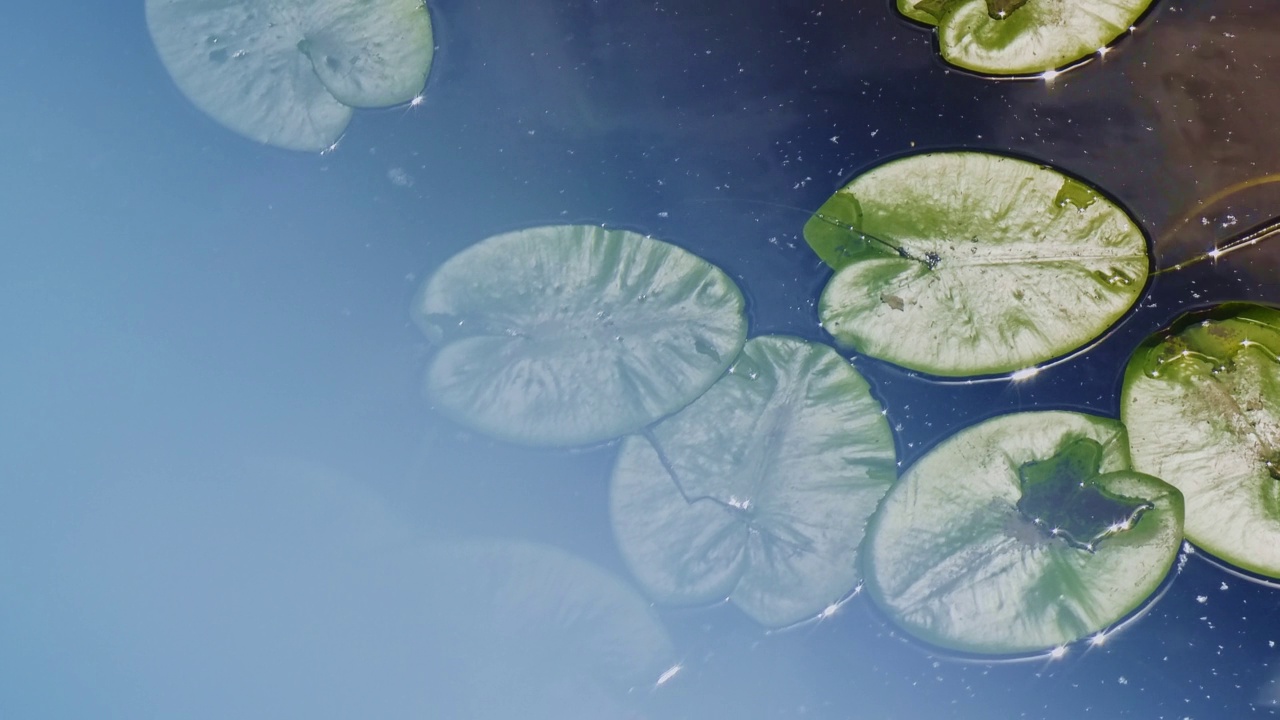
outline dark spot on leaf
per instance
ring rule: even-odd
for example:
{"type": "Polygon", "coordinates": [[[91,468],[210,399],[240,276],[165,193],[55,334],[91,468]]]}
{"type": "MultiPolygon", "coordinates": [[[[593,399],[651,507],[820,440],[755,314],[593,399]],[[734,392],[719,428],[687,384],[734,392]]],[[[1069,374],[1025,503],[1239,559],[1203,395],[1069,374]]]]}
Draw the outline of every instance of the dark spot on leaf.
{"type": "Polygon", "coordinates": [[[1121,497],[1105,491],[1097,484],[1103,451],[1101,444],[1090,438],[1080,438],[1063,445],[1054,456],[1046,460],[1025,463],[1018,469],[1022,494],[1017,503],[1017,509],[1050,536],[1060,539],[1074,547],[1092,552],[1100,540],[1132,525],[1141,513],[1153,506],[1148,501],[1121,497]]]}

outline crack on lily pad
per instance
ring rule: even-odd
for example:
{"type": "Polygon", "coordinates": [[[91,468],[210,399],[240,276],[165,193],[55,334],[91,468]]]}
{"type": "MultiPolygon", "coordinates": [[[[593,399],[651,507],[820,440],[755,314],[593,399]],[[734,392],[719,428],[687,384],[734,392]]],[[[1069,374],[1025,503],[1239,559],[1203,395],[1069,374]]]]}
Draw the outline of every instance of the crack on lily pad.
{"type": "Polygon", "coordinates": [[[787,550],[787,555],[793,557],[801,553],[814,551],[814,543],[812,539],[793,527],[795,537],[789,538],[783,535],[784,527],[772,527],[759,521],[758,507],[750,494],[737,495],[730,494],[723,498],[711,494],[691,495],[685,489],[685,483],[675,465],[670,462],[662,448],[662,443],[647,429],[644,434],[656,451],[663,466],[669,474],[672,482],[684,500],[691,506],[700,503],[709,503],[718,506],[746,528],[748,533],[760,538],[766,549],[770,549],[781,546],[787,550]]]}
{"type": "Polygon", "coordinates": [[[658,602],[684,605],[717,602],[726,598],[764,626],[781,627],[815,617],[848,594],[862,578],[857,556],[866,522],[895,475],[892,436],[880,405],[856,370],[832,348],[790,337],[767,336],[750,339],[730,368],[706,393],[685,408],[624,441],[611,479],[610,512],[620,551],[639,581],[658,602]]]}
{"type": "Polygon", "coordinates": [[[1148,501],[1122,497],[1103,490],[1097,483],[1103,452],[1101,444],[1091,438],[1083,437],[1067,443],[1050,459],[1025,463],[1018,469],[1022,495],[1016,504],[1018,511],[1049,537],[1060,539],[1072,547],[1092,553],[1103,539],[1132,528],[1143,513],[1154,506],[1148,501]]]}

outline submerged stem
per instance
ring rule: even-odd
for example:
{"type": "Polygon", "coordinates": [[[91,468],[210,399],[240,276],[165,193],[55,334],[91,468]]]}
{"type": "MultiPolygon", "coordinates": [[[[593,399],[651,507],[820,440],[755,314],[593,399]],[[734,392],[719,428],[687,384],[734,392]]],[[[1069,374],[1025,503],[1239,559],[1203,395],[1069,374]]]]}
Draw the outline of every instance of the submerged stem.
{"type": "Polygon", "coordinates": [[[1170,228],[1164,234],[1159,240],[1166,241],[1196,216],[1225,199],[1240,192],[1256,187],[1280,182],[1280,173],[1272,173],[1233,184],[1212,194],[1198,203],[1192,208],[1177,218],[1170,228]]]}
{"type": "Polygon", "coordinates": [[[917,256],[906,248],[884,239],[865,232],[849,224],[816,211],[813,217],[856,236],[861,240],[867,240],[893,251],[901,258],[923,264],[930,270],[935,269],[941,259],[937,253],[931,252],[925,253],[923,257],[917,256]]]}
{"type": "Polygon", "coordinates": [[[1208,252],[1193,257],[1168,267],[1157,270],[1151,275],[1158,275],[1183,269],[1207,260],[1216,260],[1227,254],[1259,243],[1280,234],[1280,217],[1276,217],[1255,228],[1248,230],[1208,252]]]}
{"type": "MultiPolygon", "coordinates": [[[[1280,173],[1273,173],[1235,183],[1208,196],[1177,218],[1155,243],[1157,247],[1162,246],[1187,225],[1192,219],[1231,196],[1250,189],[1280,182],[1280,173]]],[[[1158,270],[1152,274],[1157,275],[1178,270],[1210,259],[1215,260],[1228,253],[1260,242],[1280,233],[1280,217],[1276,217],[1242,234],[1207,253],[1201,254],[1169,267],[1158,270]]]]}

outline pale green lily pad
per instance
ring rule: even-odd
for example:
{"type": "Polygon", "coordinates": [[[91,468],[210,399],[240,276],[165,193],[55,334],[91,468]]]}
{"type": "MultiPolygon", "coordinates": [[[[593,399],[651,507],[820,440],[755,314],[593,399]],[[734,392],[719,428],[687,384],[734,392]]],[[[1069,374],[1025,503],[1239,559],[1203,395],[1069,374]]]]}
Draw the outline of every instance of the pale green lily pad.
{"type": "Polygon", "coordinates": [[[1000,76],[1037,74],[1070,65],[1104,48],[1129,30],[1150,4],[1152,0],[897,0],[898,11],[912,20],[937,27],[939,49],[944,59],[955,66],[981,73],[1000,76]]]}
{"type": "Polygon", "coordinates": [[[1134,466],[1141,471],[1157,474],[1182,491],[1187,503],[1186,534],[1190,541],[1228,562],[1265,576],[1280,577],[1280,361],[1280,309],[1232,302],[1208,312],[1185,316],[1143,343],[1133,355],[1126,370],[1122,395],[1122,418],[1130,430],[1134,466]]]}
{"type": "Polygon", "coordinates": [[[653,427],[648,437],[633,436],[625,440],[612,477],[610,508],[618,545],[637,579],[656,601],[674,604],[706,604],[727,598],[764,626],[779,627],[814,617],[852,591],[860,580],[857,557],[866,521],[895,477],[894,444],[883,410],[860,375],[831,348],[793,338],[769,336],[749,340],[730,372],[688,408],[653,427]]]}
{"type": "Polygon", "coordinates": [[[493,236],[452,257],[425,283],[412,308],[416,321],[439,346],[425,378],[426,394],[441,411],[463,424],[508,441],[534,445],[570,446],[602,441],[634,432],[690,403],[712,385],[735,359],[745,339],[744,299],[732,280],[712,264],[678,247],[631,232],[590,226],[546,226],[493,236]]]}
{"type": "Polygon", "coordinates": [[[824,326],[842,346],[915,370],[948,377],[1017,371],[1066,353],[1100,335],[1138,300],[1148,276],[1149,259],[1144,233],[1120,207],[1085,185],[1041,164],[979,152],[942,152],[910,156],[884,164],[857,177],[825,203],[805,226],[806,238],[820,256],[838,270],[822,294],[819,311],[824,326]]]}
{"type": "Polygon", "coordinates": [[[318,151],[331,147],[346,127],[354,107],[381,107],[410,101],[423,89],[434,51],[431,22],[423,0],[336,0],[259,2],[252,0],[146,0],[147,23],[161,60],[183,93],[201,110],[231,130],[257,141],[288,149],[318,151]]]}
{"type": "Polygon", "coordinates": [[[1183,502],[1178,490],[1156,478],[1132,471],[1124,427],[1117,421],[1074,412],[1009,413],[970,427],[945,440],[904,473],[873,518],[863,552],[870,595],[904,630],[934,645],[965,652],[1011,654],[1045,651],[1102,631],[1142,605],[1162,582],[1177,554],[1182,538],[1183,502]]]}
{"type": "Polygon", "coordinates": [[[430,654],[438,663],[422,679],[434,688],[433,717],[504,719],[511,718],[633,718],[636,698],[645,696],[676,668],[678,660],[668,635],[647,601],[630,585],[590,563],[555,548],[526,542],[492,540],[438,544],[422,549],[420,559],[393,557],[387,567],[393,572],[415,569],[429,593],[420,607],[430,631],[430,654]]]}

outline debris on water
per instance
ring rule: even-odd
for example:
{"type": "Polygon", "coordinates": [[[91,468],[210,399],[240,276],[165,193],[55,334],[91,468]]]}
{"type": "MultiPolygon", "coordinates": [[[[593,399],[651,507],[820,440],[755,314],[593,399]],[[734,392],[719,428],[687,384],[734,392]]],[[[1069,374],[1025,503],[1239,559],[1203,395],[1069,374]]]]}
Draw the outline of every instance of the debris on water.
{"type": "Polygon", "coordinates": [[[395,185],[399,187],[410,187],[414,185],[415,179],[404,169],[400,167],[392,167],[387,172],[388,179],[395,185]]]}

